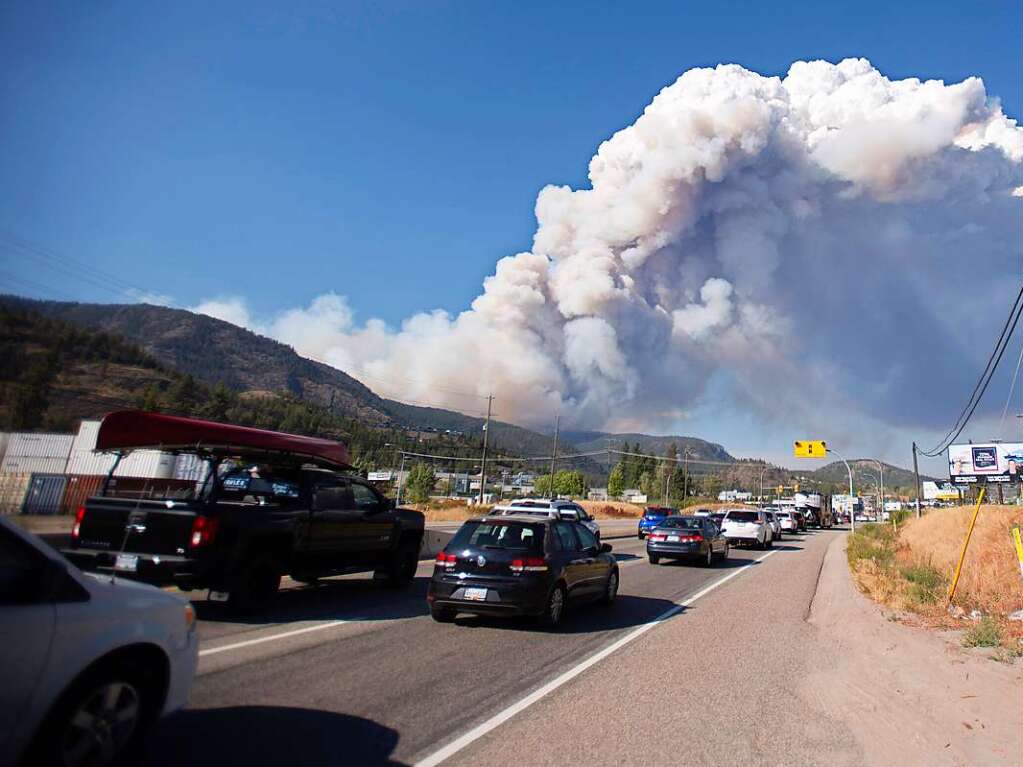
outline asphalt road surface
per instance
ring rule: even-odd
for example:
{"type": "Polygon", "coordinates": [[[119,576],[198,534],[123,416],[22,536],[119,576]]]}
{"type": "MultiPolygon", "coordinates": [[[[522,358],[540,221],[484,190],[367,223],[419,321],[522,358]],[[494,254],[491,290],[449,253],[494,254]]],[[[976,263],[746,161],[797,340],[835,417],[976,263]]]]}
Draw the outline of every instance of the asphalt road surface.
{"type": "Polygon", "coordinates": [[[614,607],[587,606],[569,613],[559,631],[544,631],[528,620],[459,618],[452,626],[433,622],[424,598],[433,563],[421,563],[414,584],[405,591],[386,591],[366,576],[346,576],[310,588],[289,584],[271,610],[257,620],[227,621],[212,603],[196,601],[201,641],[200,665],[188,708],[161,724],[152,737],[144,763],[158,765],[213,765],[280,762],[288,767],[307,765],[573,763],[584,757],[602,764],[638,760],[645,750],[653,763],[679,763],[672,740],[693,741],[683,722],[673,729],[656,724],[667,710],[714,704],[724,713],[740,711],[734,723],[712,717],[703,724],[723,740],[750,739],[749,758],[759,754],[756,738],[773,739],[746,705],[751,690],[771,702],[768,682],[776,670],[761,667],[775,655],[787,665],[799,654],[777,613],[793,616],[792,632],[799,630],[831,532],[817,532],[788,538],[769,552],[733,549],[731,559],[710,568],[677,564],[651,566],[638,539],[612,541],[621,566],[621,589],[614,607]],[[700,659],[713,660],[723,646],[738,655],[718,660],[741,671],[730,678],[708,676],[700,659]],[[771,642],[766,653],[756,645],[758,635],[771,642]],[[740,637],[754,644],[735,646],[740,637]]]}

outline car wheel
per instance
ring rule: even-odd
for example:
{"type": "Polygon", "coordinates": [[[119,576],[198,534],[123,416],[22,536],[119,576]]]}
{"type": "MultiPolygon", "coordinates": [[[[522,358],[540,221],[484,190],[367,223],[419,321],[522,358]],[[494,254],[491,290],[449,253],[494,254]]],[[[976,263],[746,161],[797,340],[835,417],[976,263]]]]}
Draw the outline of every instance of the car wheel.
{"type": "Polygon", "coordinates": [[[619,586],[619,574],[617,570],[612,570],[608,577],[604,592],[601,600],[604,605],[612,605],[616,598],[619,586]]]}
{"type": "Polygon", "coordinates": [[[637,536],[639,540],[643,540],[645,538],[644,534],[640,533],[639,532],[637,536]]]}
{"type": "Polygon", "coordinates": [[[564,613],[566,605],[566,594],[564,586],[559,583],[552,590],[548,598],[545,610],[541,617],[543,624],[550,628],[555,628],[561,623],[564,613]]]}
{"type": "Polygon", "coordinates": [[[88,673],[64,695],[39,731],[36,752],[30,763],[66,767],[103,767],[120,762],[139,748],[149,727],[155,720],[161,705],[158,685],[147,671],[134,663],[126,662],[119,664],[106,664],[88,673]]]}
{"type": "Polygon", "coordinates": [[[456,611],[450,608],[436,607],[431,607],[431,616],[434,621],[441,623],[449,623],[453,622],[456,616],[456,611]]]}
{"type": "Polygon", "coordinates": [[[387,569],[375,571],[375,576],[381,579],[386,587],[393,588],[398,588],[406,586],[414,580],[416,570],[418,566],[418,559],[416,551],[410,547],[405,547],[398,550],[387,569]]]}
{"type": "Polygon", "coordinates": [[[659,564],[660,559],[659,555],[649,554],[648,557],[650,564],[655,565],[659,564]]]}

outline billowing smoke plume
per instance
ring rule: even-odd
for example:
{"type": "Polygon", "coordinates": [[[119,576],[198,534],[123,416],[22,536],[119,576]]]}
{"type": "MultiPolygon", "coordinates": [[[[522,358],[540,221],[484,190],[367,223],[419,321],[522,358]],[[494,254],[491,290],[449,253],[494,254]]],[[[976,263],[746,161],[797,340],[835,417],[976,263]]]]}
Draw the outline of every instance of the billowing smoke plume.
{"type": "MultiPolygon", "coordinates": [[[[580,425],[664,427],[698,404],[711,381],[739,407],[806,427],[841,417],[849,425],[862,413],[895,425],[938,426],[950,413],[934,401],[961,402],[1001,326],[1023,262],[1023,132],[975,77],[957,84],[887,79],[863,59],[795,63],[785,78],[765,77],[737,66],[690,70],[658,94],[640,117],[601,145],[589,165],[590,189],[546,186],[535,203],[538,226],[531,251],[501,259],[469,310],[453,317],[441,311],[411,316],[395,332],[376,319],[357,326],[343,298],[331,293],[259,327],[303,352],[345,369],[383,394],[467,408],[464,390],[496,394],[504,418],[547,425],[556,411],[580,425]]],[[[241,324],[255,324],[240,305],[201,308],[241,324]]]]}

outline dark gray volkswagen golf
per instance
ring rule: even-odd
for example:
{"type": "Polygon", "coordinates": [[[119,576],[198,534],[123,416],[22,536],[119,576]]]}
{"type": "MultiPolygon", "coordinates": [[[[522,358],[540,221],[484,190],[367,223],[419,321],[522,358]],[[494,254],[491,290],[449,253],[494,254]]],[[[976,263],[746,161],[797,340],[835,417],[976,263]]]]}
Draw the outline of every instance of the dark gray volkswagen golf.
{"type": "Polygon", "coordinates": [[[710,567],[716,558],[728,559],[729,553],[729,543],[713,520],[707,517],[677,516],[667,518],[651,532],[647,539],[647,551],[650,564],[658,564],[661,559],[683,559],[700,562],[710,567]]]}
{"type": "Polygon", "coordinates": [[[600,544],[590,530],[576,521],[509,516],[468,520],[460,529],[444,550],[438,554],[427,597],[434,620],[450,623],[459,613],[493,616],[506,615],[535,616],[552,628],[561,622],[567,605],[598,601],[610,605],[616,597],[619,584],[619,569],[609,544],[600,544]]]}

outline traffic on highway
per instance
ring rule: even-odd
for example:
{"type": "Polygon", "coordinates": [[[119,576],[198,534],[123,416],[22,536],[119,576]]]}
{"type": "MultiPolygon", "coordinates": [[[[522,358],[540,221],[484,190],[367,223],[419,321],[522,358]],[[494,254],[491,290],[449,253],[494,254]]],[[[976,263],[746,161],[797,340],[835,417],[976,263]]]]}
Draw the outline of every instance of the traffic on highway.
{"type": "Polygon", "coordinates": [[[425,557],[423,513],[397,506],[348,470],[348,455],[340,443],[153,413],[126,411],[110,414],[100,425],[96,446],[122,456],[157,445],[202,456],[208,472],[190,493],[120,496],[112,472],[105,487],[77,510],[65,556],[8,522],[2,524],[4,667],[10,669],[2,697],[4,764],[101,765],[119,762],[171,764],[170,753],[196,764],[214,764],[211,754],[232,752],[246,718],[206,728],[202,712],[211,706],[300,705],[344,726],[345,748],[373,763],[380,746],[377,727],[400,734],[399,754],[417,764],[438,764],[470,745],[466,734],[584,664],[593,662],[659,624],[680,616],[686,606],[780,550],[796,556],[806,544],[791,531],[784,539],[772,513],[745,508],[688,514],[674,508],[649,509],[639,522],[639,536],[618,522],[602,526],[578,503],[527,497],[498,506],[445,532],[433,531],[443,542],[435,556],[425,557]],[[202,742],[167,735],[181,728],[204,728],[202,742]],[[474,673],[488,668],[485,684],[474,673]]]}

